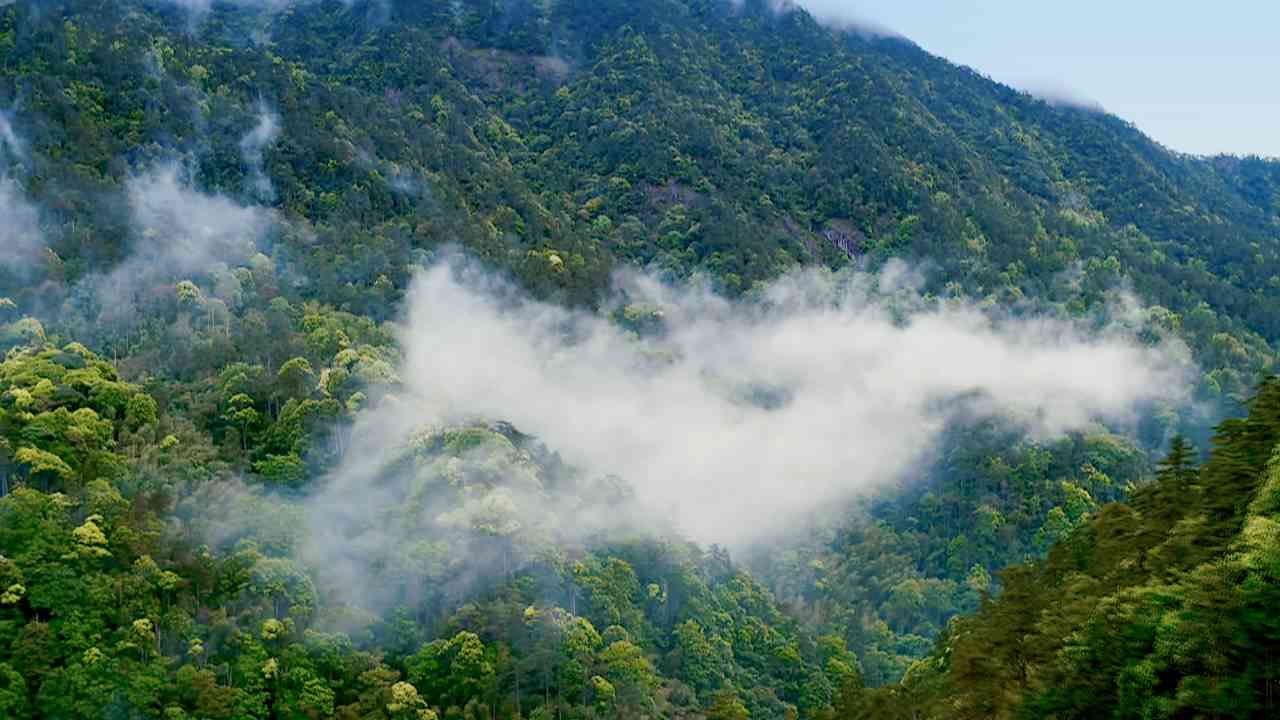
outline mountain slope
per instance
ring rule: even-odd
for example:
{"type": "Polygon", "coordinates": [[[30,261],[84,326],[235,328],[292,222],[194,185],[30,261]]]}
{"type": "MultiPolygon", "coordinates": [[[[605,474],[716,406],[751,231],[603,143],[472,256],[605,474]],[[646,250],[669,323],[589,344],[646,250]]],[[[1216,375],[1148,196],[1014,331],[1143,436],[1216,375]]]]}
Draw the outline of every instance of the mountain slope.
{"type": "MultiPolygon", "coordinates": [[[[900,41],[834,31],[764,0],[531,0],[226,2],[44,0],[0,6],[0,342],[0,378],[0,715],[91,718],[100,710],[177,717],[614,717],[819,717],[846,684],[845,713],[920,692],[919,707],[955,699],[1067,712],[1096,691],[1066,659],[1034,659],[1064,693],[1033,685],[1006,699],[984,691],[1020,667],[1018,642],[988,648],[982,630],[1046,602],[1034,584],[1060,587],[1064,558],[1128,496],[1157,508],[1142,541],[1161,544],[1173,523],[1196,539],[1169,562],[1182,571],[1239,541],[1239,514],[1274,439],[1260,430],[1237,470],[1207,479],[1184,514],[1146,484],[1150,452],[1238,404],[1270,369],[1280,326],[1269,309],[1280,291],[1280,164],[1252,158],[1192,158],[1169,152],[1109,115],[1042,103],[900,41]],[[901,258],[923,271],[925,292],[1018,314],[1131,325],[1145,342],[1182,338],[1202,368],[1194,407],[1157,407],[1127,436],[1096,427],[1050,442],[992,422],[952,428],[934,464],[906,487],[833,512],[830,523],[750,559],[755,579],[716,549],[662,537],[583,538],[570,511],[584,498],[626,500],[611,479],[589,480],[509,425],[428,428],[387,467],[361,477],[384,503],[347,526],[333,558],[297,564],[298,514],[351,451],[356,418],[396,412],[401,360],[396,319],[413,276],[457,245],[541,297],[598,311],[642,339],[663,333],[660,309],[605,306],[612,271],[631,266],[753,300],[779,275],[800,265],[880,267],[901,258]],[[860,686],[897,680],[936,640],[972,662],[973,687],[917,665],[904,686],[863,694],[860,686]],[[1047,563],[991,581],[994,570],[1040,556],[1066,537],[1047,563]],[[997,589],[1005,596],[948,634],[949,622],[997,589]],[[340,558],[369,572],[345,578],[324,572],[340,558]],[[414,542],[376,543],[381,527],[401,528],[414,542]],[[414,515],[438,501],[459,513],[414,515]]],[[[1197,598],[1199,580],[1177,576],[1155,593],[1197,598]]],[[[1075,615],[1037,631],[1055,649],[1075,615]]],[[[1137,587],[1153,575],[1103,579],[1137,587]]]]}
{"type": "Polygon", "coordinates": [[[1280,290],[1276,164],[1255,160],[1206,160],[1174,155],[1109,115],[1048,105],[927,54],[902,41],[831,32],[800,12],[774,13],[758,2],[673,1],[660,3],[464,2],[449,6],[307,3],[266,15],[247,6],[219,6],[193,26],[191,16],[165,3],[100,7],[63,2],[7,7],[5,90],[17,130],[29,133],[23,185],[48,213],[49,232],[69,281],[124,254],[124,220],[97,213],[97,199],[178,152],[195,161],[199,186],[250,200],[267,199],[304,227],[308,240],[281,238],[321,292],[377,315],[384,298],[360,298],[382,275],[403,287],[403,259],[416,249],[460,241],[544,293],[589,303],[617,260],[653,265],[677,275],[708,271],[729,292],[742,292],[798,262],[844,263],[846,253],[878,260],[896,254],[934,263],[933,283],[1003,302],[1029,298],[1066,302],[1077,312],[1102,302],[1102,291],[1128,282],[1144,301],[1171,309],[1163,321],[1187,334],[1210,376],[1205,394],[1246,393],[1280,329],[1265,308],[1280,290]],[[259,197],[239,145],[265,106],[279,115],[281,139],[261,153],[273,193],[259,197]],[[367,248],[358,264],[339,250],[354,243],[367,248]],[[548,266],[548,251],[570,259],[561,272],[548,266]]]}
{"type": "Polygon", "coordinates": [[[939,718],[1270,717],[1277,712],[1275,654],[1280,634],[1274,615],[1280,584],[1280,549],[1276,528],[1280,385],[1273,379],[1252,399],[1248,418],[1225,421],[1219,428],[1209,460],[1197,469],[1189,446],[1176,442],[1155,483],[1145,487],[1127,504],[1111,504],[1053,549],[1044,561],[1003,572],[1004,592],[996,599],[987,598],[975,616],[957,622],[928,659],[914,666],[902,684],[875,690],[852,690],[840,700],[836,718],[935,717],[939,718]]]}

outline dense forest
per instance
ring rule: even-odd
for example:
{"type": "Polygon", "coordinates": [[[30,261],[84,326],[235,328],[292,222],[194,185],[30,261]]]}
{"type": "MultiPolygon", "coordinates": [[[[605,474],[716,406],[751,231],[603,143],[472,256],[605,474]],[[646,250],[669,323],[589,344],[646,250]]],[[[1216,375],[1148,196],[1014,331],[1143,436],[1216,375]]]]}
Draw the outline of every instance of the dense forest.
{"type": "MultiPolygon", "coordinates": [[[[1280,162],[1255,158],[1185,156],[1161,147],[1118,118],[1021,94],[898,39],[833,29],[768,0],[228,0],[22,0],[0,4],[0,684],[0,718],[930,718],[1261,717],[1277,713],[1278,608],[1280,388],[1270,377],[1280,326],[1280,162]],[[415,367],[405,317],[426,270],[459,255],[505,280],[514,304],[562,308],[616,330],[651,374],[680,362],[680,308],[616,289],[625,272],[746,307],[774,307],[781,279],[817,271],[848,285],[879,277],[890,328],[959,307],[1005,325],[1058,323],[1153,351],[1181,347],[1194,369],[1184,396],[1151,395],[1121,422],[1099,417],[1038,433],[999,413],[954,412],[909,472],[840,498],[788,531],[725,548],[686,528],[636,520],[641,498],[623,466],[599,473],[504,416],[415,425],[384,448],[380,419],[414,417],[415,367]]],[[[781,381],[730,390],[739,405],[771,409],[791,402],[781,381]]]]}
{"type": "Polygon", "coordinates": [[[874,689],[851,687],[840,697],[834,718],[913,718],[1274,717],[1280,710],[1277,690],[1280,674],[1272,658],[1280,632],[1274,613],[1280,576],[1280,539],[1277,522],[1280,499],[1280,384],[1271,378],[1251,401],[1247,417],[1222,422],[1213,439],[1213,452],[1201,466],[1187,443],[1176,439],[1152,482],[1133,492],[1127,502],[1110,504],[1052,548],[1045,559],[1002,572],[1003,590],[997,599],[985,598],[976,615],[955,621],[927,659],[915,664],[900,684],[874,689]]]}

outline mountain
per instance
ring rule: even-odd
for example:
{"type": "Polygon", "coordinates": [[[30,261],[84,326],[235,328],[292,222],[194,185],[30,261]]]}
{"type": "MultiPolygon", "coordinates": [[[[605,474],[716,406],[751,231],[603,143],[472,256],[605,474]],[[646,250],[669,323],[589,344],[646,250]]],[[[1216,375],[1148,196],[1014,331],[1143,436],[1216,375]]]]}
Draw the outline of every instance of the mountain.
{"type": "Polygon", "coordinates": [[[985,600],[975,616],[956,622],[928,659],[913,667],[901,684],[874,690],[852,689],[840,700],[834,718],[1180,717],[1270,717],[1276,713],[1276,671],[1269,659],[1280,639],[1274,616],[1280,555],[1277,539],[1277,384],[1273,378],[1260,389],[1245,418],[1226,421],[1218,428],[1209,460],[1197,467],[1191,448],[1179,441],[1162,464],[1156,481],[1135,493],[1127,504],[1110,504],[1054,548],[1043,561],[1005,571],[1003,594],[985,600]]]}
{"type": "MultiPolygon", "coordinates": [[[[0,348],[0,685],[0,716],[19,718],[813,717],[1098,716],[1101,704],[1135,716],[1252,715],[1267,711],[1271,674],[1248,660],[1272,648],[1267,488],[1273,434],[1271,372],[1280,323],[1269,310],[1280,295],[1280,163],[1254,158],[1180,156],[1105,112],[1048,103],[930,55],[906,40],[824,27],[804,13],[764,0],[228,0],[31,0],[0,5],[0,348]],[[493,304],[574,334],[592,317],[643,349],[624,358],[650,373],[681,362],[676,313],[617,293],[627,269],[750,308],[777,301],[777,280],[817,266],[852,287],[879,276],[886,325],[952,306],[993,317],[992,326],[1060,322],[1154,352],[1185,346],[1196,369],[1182,403],[1153,393],[1132,423],[1076,423],[1039,436],[1014,420],[958,410],[904,482],[831,504],[826,517],[730,553],[632,518],[639,488],[568,460],[530,429],[485,416],[404,430],[396,425],[420,403],[404,318],[424,271],[460,253],[504,278],[493,304]],[[1197,471],[1180,435],[1204,445],[1220,418],[1248,412],[1217,427],[1211,458],[1197,471]]],[[[786,386],[730,387],[731,407],[786,408],[786,386]]]]}
{"type": "Polygon", "coordinates": [[[264,200],[300,227],[275,242],[311,281],[305,293],[382,318],[387,294],[368,291],[386,275],[392,299],[407,284],[403,257],[459,242],[541,294],[583,304],[597,297],[616,263],[639,263],[679,277],[705,272],[730,294],[740,293],[796,264],[905,257],[932,262],[931,288],[1007,302],[1048,298],[1080,313],[1101,302],[1104,291],[1125,283],[1197,348],[1207,396],[1246,395],[1267,364],[1278,327],[1266,309],[1280,287],[1275,246],[1280,165],[1254,158],[1191,158],[1166,151],[1114,116],[1037,101],[898,40],[830,31],[801,12],[774,13],[766,3],[707,1],[623,3],[285,4],[229,3],[193,17],[183,4],[26,3],[6,9],[5,91],[16,128],[29,128],[20,160],[26,192],[46,213],[44,230],[59,260],[38,270],[67,284],[126,255],[126,218],[100,212],[101,200],[158,164],[186,158],[198,187],[247,201],[264,200]],[[279,123],[279,139],[246,163],[244,143],[264,117],[279,123]],[[358,263],[339,248],[360,246],[358,263]]]}

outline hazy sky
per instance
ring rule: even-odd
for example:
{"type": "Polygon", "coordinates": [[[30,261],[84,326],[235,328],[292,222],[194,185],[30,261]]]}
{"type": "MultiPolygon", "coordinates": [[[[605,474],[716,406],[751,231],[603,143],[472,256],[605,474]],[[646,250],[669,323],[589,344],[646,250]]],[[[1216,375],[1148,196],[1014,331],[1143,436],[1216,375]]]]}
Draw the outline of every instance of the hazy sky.
{"type": "Polygon", "coordinates": [[[1074,0],[1070,2],[1035,2],[1027,0],[796,0],[815,13],[867,20],[901,33],[930,51],[1021,89],[1068,95],[1096,102],[1174,150],[1200,154],[1227,152],[1280,157],[1280,3],[1275,0],[1220,0],[1208,3],[1183,0],[1074,0]]]}

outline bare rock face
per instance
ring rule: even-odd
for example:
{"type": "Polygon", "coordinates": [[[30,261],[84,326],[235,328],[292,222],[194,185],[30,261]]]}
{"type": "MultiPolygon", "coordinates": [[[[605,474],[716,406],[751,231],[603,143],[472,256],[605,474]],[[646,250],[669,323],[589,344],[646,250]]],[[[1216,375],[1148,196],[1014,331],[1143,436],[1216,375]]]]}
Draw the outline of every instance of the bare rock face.
{"type": "Polygon", "coordinates": [[[829,221],[821,232],[822,236],[835,247],[842,251],[851,258],[855,257],[865,252],[867,238],[862,232],[844,220],[834,219],[829,221]]]}

